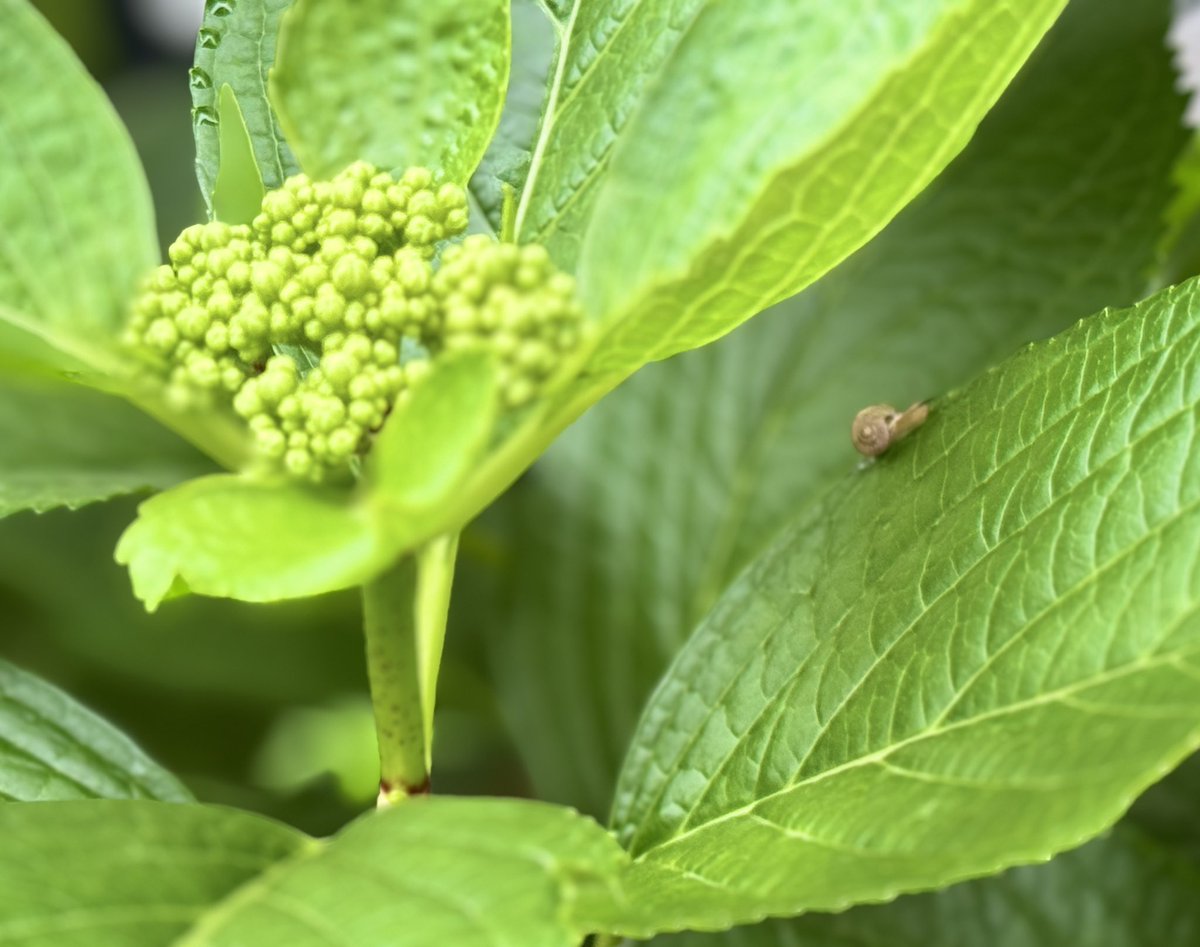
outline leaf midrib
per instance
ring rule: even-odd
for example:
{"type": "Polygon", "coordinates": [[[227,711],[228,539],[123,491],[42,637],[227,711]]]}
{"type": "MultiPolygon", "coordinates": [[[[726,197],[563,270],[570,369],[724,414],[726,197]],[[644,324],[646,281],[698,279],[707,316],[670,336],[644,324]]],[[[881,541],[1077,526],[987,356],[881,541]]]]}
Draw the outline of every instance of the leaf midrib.
{"type": "Polygon", "coordinates": [[[548,142],[557,120],[557,104],[573,39],[573,30],[577,15],[583,0],[572,0],[571,12],[564,24],[552,15],[551,20],[558,32],[558,43],[556,53],[554,75],[550,84],[529,166],[513,221],[514,241],[519,239],[537,183],[548,142]]]}

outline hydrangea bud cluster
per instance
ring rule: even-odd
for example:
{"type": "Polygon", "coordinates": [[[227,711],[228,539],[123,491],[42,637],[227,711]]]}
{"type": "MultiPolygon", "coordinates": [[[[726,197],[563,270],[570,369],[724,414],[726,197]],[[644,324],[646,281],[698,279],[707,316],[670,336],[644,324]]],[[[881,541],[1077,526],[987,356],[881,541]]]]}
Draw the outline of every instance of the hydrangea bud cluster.
{"type": "Polygon", "coordinates": [[[437,333],[445,350],[468,348],[484,342],[499,357],[499,386],[507,407],[517,408],[533,399],[566,354],[579,345],[582,320],[573,278],[556,269],[545,249],[538,245],[501,244],[479,234],[446,249],[431,283],[438,316],[437,333]]]}
{"type": "Polygon", "coordinates": [[[125,331],[127,344],[151,357],[176,409],[227,404],[250,426],[260,458],[299,478],[318,482],[347,473],[354,458],[363,454],[395,403],[442,352],[486,345],[498,355],[502,399],[511,408],[530,402],[563,357],[579,344],[583,321],[571,278],[557,271],[542,247],[499,244],[485,236],[444,247],[435,267],[438,247],[467,228],[467,203],[462,187],[437,183],[430,171],[412,167],[397,178],[357,162],[326,183],[298,175],[264,197],[260,212],[248,226],[214,222],[187,228],[169,249],[169,262],[150,275],[125,331]]]}

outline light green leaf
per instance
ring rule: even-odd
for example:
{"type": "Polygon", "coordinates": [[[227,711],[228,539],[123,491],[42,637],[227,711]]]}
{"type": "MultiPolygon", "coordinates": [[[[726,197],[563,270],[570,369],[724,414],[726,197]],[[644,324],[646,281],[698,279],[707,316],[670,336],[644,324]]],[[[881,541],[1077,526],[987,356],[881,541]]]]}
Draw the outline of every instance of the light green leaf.
{"type": "Polygon", "coordinates": [[[146,802],[92,800],[84,802],[53,802],[0,806],[0,943],[34,947],[137,947],[170,944],[220,901],[286,859],[317,845],[302,834],[267,819],[230,809],[146,802]]]}
{"type": "Polygon", "coordinates": [[[284,944],[294,947],[424,947],[443,944],[458,947],[575,947],[586,932],[570,916],[576,898],[594,899],[610,884],[626,856],[599,825],[564,809],[520,800],[418,799],[359,820],[327,843],[316,842],[266,819],[222,808],[129,802],[48,803],[0,808],[0,943],[20,943],[25,947],[174,944],[178,947],[284,944]]]}
{"type": "Polygon", "coordinates": [[[809,915],[794,920],[771,922],[718,935],[691,934],[654,940],[656,947],[938,947],[1063,947],[1070,944],[1091,947],[1171,947],[1200,941],[1200,877],[1165,847],[1154,844],[1137,832],[1125,828],[1041,866],[1014,869],[999,876],[953,887],[935,894],[902,898],[889,905],[857,908],[839,915],[809,915]]]}
{"type": "Polygon", "coordinates": [[[220,166],[212,197],[216,219],[235,224],[249,224],[260,211],[264,190],[262,179],[255,159],[252,142],[235,94],[229,84],[224,84],[219,99],[219,114],[220,166]]]}
{"type": "Polygon", "coordinates": [[[0,659],[0,799],[26,802],[88,798],[144,798],[175,802],[189,801],[191,795],[175,778],[148,758],[129,738],[49,684],[0,659]]]}
{"type": "MultiPolygon", "coordinates": [[[[484,352],[469,352],[439,360],[430,374],[418,383],[392,413],[372,447],[366,466],[373,489],[372,499],[399,516],[429,513],[445,503],[479,457],[492,431],[498,405],[495,361],[484,352]]],[[[412,528],[402,524],[400,528],[408,533],[412,528]]]]}
{"type": "Polygon", "coordinates": [[[818,0],[739,4],[694,0],[665,3],[588,4],[571,3],[546,111],[516,219],[520,241],[546,243],[560,264],[577,271],[588,309],[606,320],[606,334],[594,359],[595,370],[628,373],[640,364],[712,341],[758,311],[806,286],[871,237],[965,145],[977,124],[1065,4],[1063,0],[912,0],[880,7],[872,3],[831,4],[818,0]]]}
{"type": "Polygon", "coordinates": [[[849,422],[859,407],[890,400],[903,406],[960,384],[1023,341],[1051,333],[1108,304],[1128,304],[1141,295],[1169,198],[1168,171],[1183,142],[1181,102],[1163,43],[1170,4],[1129,4],[1119,0],[1076,0],[959,160],[877,239],[815,286],[711,347],[645,369],[571,428],[487,520],[512,539],[502,585],[510,594],[493,605],[507,634],[492,638],[494,671],[505,711],[541,796],[603,815],[641,704],[669,660],[715,598],[818,487],[851,468],[858,457],[849,445],[849,422]]]}
{"type": "Polygon", "coordinates": [[[268,189],[278,188],[286,178],[300,170],[278,126],[267,95],[268,72],[274,60],[279,20],[293,0],[214,0],[208,3],[196,46],[194,66],[190,73],[198,182],[207,205],[213,210],[213,193],[220,167],[219,90],[228,83],[240,106],[264,186],[268,189]]]}
{"type": "Polygon", "coordinates": [[[395,551],[383,541],[371,512],[342,494],[293,485],[258,482],[241,476],[222,474],[197,479],[151,498],[139,506],[138,517],[122,536],[115,551],[118,563],[128,566],[135,594],[153,611],[179,581],[196,594],[259,602],[315,595],[360,584],[387,565],[395,551]]]}
{"type": "Polygon", "coordinates": [[[316,177],[329,177],[357,159],[391,170],[420,164],[444,175],[447,180],[465,184],[477,166],[496,127],[504,100],[509,68],[510,32],[508,0],[469,0],[465,2],[389,2],[374,0],[332,5],[314,0],[296,0],[280,27],[278,60],[271,72],[270,91],[285,131],[305,170],[316,177]]]}
{"type": "Polygon", "coordinates": [[[0,102],[0,139],[5,143],[0,156],[0,321],[12,322],[70,356],[96,366],[105,365],[137,282],[157,260],[157,243],[148,188],[132,144],[108,101],[63,40],[25,0],[0,0],[0,102]]]}
{"type": "Polygon", "coordinates": [[[169,487],[181,481],[213,470],[211,464],[190,446],[120,399],[78,385],[9,371],[0,380],[0,517],[28,508],[40,512],[59,506],[76,507],[122,494],[169,487]]]}
{"type": "Polygon", "coordinates": [[[116,561],[128,566],[135,593],[152,611],[173,592],[184,588],[198,594],[259,602],[309,596],[362,584],[375,576],[402,554],[439,533],[459,529],[473,510],[468,500],[465,514],[455,493],[491,434],[496,408],[495,368],[491,358],[472,353],[446,359],[398,405],[375,443],[368,462],[369,488],[364,495],[331,489],[320,490],[283,482],[264,482],[237,475],[218,475],[195,480],[147,500],[117,546],[116,561]]]}
{"type": "Polygon", "coordinates": [[[416,798],[352,825],[323,850],[294,861],[240,891],[202,920],[177,947],[220,947],[247,944],[286,943],[293,947],[331,947],[352,942],[356,947],[422,947],[444,944],[459,947],[576,947],[586,930],[572,922],[568,912],[576,898],[606,888],[625,856],[599,825],[566,810],[527,801],[416,798]]]}
{"type": "Polygon", "coordinates": [[[773,914],[837,908],[990,873],[1073,847],[1113,823],[1137,795],[1200,744],[1200,589],[1192,554],[1200,532],[1200,475],[1192,447],[1200,410],[1200,387],[1190,369],[1200,332],[1200,282],[1192,281],[1127,310],[1106,312],[1047,342],[1033,345],[937,405],[925,426],[874,466],[851,475],[810,508],[722,597],[665,676],[643,715],[619,783],[612,821],[637,861],[631,882],[668,880],[681,923],[704,927],[773,914]]]}

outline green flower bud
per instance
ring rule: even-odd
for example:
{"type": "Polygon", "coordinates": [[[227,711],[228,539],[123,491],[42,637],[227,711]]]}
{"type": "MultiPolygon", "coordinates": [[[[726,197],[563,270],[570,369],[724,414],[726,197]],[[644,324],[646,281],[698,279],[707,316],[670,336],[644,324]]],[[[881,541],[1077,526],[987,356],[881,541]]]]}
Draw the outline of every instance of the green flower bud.
{"type": "Polygon", "coordinates": [[[272,301],[278,297],[285,283],[286,276],[282,269],[274,262],[268,261],[261,261],[251,264],[251,285],[254,291],[263,301],[268,302],[272,301]]]}
{"type": "Polygon", "coordinates": [[[370,269],[368,265],[361,257],[352,255],[341,258],[334,266],[332,272],[332,284],[347,297],[359,297],[367,290],[370,280],[370,269]]]}

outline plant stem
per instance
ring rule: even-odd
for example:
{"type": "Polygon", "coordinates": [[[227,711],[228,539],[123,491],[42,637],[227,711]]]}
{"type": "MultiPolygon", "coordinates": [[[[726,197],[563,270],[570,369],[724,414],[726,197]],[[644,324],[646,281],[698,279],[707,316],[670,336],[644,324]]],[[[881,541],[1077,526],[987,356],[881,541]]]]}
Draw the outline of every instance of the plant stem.
{"type": "Polygon", "coordinates": [[[458,541],[458,534],[436,537],[363,587],[364,625],[368,671],[380,753],[380,786],[379,803],[381,807],[430,790],[434,705],[458,541]]]}

